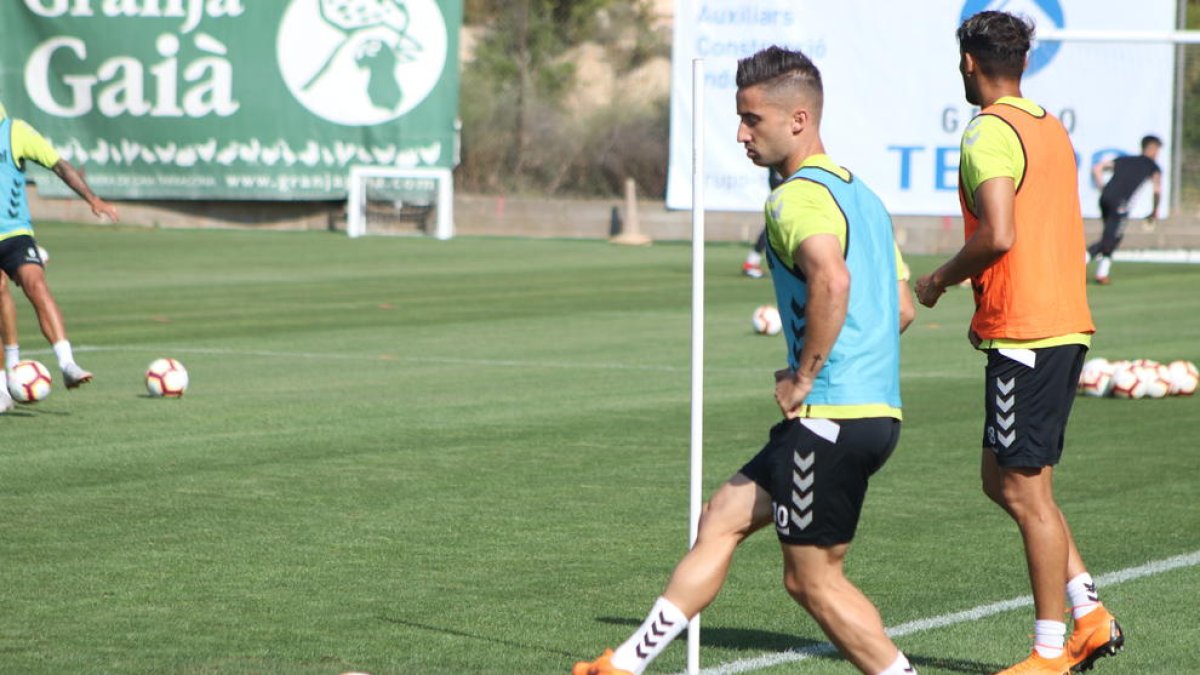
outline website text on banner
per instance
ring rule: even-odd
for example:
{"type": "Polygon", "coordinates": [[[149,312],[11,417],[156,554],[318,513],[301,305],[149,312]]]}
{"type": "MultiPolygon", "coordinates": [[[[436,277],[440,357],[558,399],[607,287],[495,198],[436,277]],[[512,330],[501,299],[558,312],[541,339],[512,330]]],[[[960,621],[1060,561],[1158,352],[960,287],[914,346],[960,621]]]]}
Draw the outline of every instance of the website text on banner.
{"type": "MultiPolygon", "coordinates": [[[[119,3],[99,0],[13,0],[0,3],[0,25],[5,26],[5,39],[0,42],[0,97],[12,117],[28,119],[73,163],[84,168],[91,184],[108,197],[155,199],[187,198],[302,200],[344,198],[350,165],[450,168],[454,165],[459,82],[458,36],[462,18],[462,0],[409,0],[381,3],[374,0],[163,0],[119,3]]],[[[53,190],[53,180],[40,183],[43,194],[53,190]]]]}

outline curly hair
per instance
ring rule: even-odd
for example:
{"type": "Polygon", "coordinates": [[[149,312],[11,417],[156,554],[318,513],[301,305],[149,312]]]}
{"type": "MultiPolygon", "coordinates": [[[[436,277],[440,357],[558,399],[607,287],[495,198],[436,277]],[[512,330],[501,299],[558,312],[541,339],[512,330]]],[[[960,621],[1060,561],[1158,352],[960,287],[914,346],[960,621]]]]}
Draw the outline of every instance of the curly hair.
{"type": "Polygon", "coordinates": [[[986,75],[993,76],[1019,78],[1024,71],[1026,56],[1030,48],[1035,28],[1031,20],[1005,12],[995,11],[984,11],[971,16],[962,23],[956,32],[961,52],[971,54],[986,75]]]}

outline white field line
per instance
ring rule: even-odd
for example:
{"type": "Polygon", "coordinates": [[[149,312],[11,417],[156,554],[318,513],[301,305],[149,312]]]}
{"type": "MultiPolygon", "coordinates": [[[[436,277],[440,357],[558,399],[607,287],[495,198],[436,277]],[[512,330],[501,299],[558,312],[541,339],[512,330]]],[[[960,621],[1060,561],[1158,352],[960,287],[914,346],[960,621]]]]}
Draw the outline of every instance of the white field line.
{"type": "MultiPolygon", "coordinates": [[[[1008,600],[979,606],[963,611],[908,622],[887,629],[887,633],[894,638],[924,631],[973,621],[1008,611],[1033,606],[1032,596],[1022,596],[1008,600]]],[[[725,675],[755,671],[781,664],[806,660],[816,656],[836,653],[836,648],[828,643],[816,645],[731,662],[700,671],[704,675],[725,675]]],[[[1145,577],[1153,576],[1177,569],[1200,565],[1200,550],[1101,575],[1094,580],[1100,586],[1110,586],[1145,577]]]]}
{"type": "MultiPolygon", "coordinates": [[[[143,345],[131,346],[92,346],[80,345],[72,349],[77,353],[124,352],[168,353],[322,360],[338,360],[400,362],[427,365],[437,364],[505,368],[523,368],[607,370],[690,373],[690,366],[680,366],[649,364],[609,363],[504,359],[489,359],[431,356],[403,356],[391,354],[374,354],[347,352],[293,352],[285,351],[143,345]]],[[[966,368],[953,371],[916,371],[910,368],[901,372],[901,379],[968,379],[978,376],[977,369],[966,368]]],[[[708,366],[706,372],[760,374],[767,371],[759,369],[708,366]]],[[[47,355],[53,353],[48,348],[23,350],[26,355],[47,355]]]]}

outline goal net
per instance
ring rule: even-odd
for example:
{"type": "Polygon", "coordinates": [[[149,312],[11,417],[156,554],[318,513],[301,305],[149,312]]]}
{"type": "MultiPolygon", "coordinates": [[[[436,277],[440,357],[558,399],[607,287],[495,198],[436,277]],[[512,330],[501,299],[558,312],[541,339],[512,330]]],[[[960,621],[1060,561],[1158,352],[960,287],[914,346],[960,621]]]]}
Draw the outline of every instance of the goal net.
{"type": "Polygon", "coordinates": [[[368,235],[392,235],[431,234],[438,239],[449,239],[454,235],[452,174],[449,169],[427,169],[371,166],[357,166],[351,168],[349,176],[347,210],[347,234],[353,238],[368,235]]]}

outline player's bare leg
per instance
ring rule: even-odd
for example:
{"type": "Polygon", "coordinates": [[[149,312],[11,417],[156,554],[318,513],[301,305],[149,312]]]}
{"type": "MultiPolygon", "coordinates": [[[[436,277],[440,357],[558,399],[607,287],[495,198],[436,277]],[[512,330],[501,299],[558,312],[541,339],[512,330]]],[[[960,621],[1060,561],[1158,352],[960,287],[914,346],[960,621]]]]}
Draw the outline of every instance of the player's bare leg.
{"type": "Polygon", "coordinates": [[[1016,522],[1024,540],[1037,617],[1046,620],[1060,620],[1065,611],[1063,591],[1066,581],[1069,554],[1071,546],[1063,515],[1054,500],[1052,490],[1053,467],[1031,468],[1003,468],[998,465],[992,452],[986,448],[983,452],[983,474],[985,494],[1007,511],[1016,522]]]}
{"type": "Polygon", "coordinates": [[[881,617],[874,605],[857,587],[844,576],[843,561],[850,544],[832,546],[782,545],[785,567],[785,586],[794,599],[810,613],[845,657],[864,673],[882,673],[897,660],[899,650],[886,634],[881,617]]]}
{"type": "Polygon", "coordinates": [[[43,334],[53,347],[58,358],[66,386],[71,389],[91,380],[93,375],[75,363],[70,344],[67,339],[62,313],[47,284],[43,270],[39,265],[27,264],[19,267],[17,272],[22,289],[34,307],[43,334]]]}
{"type": "Polygon", "coordinates": [[[687,623],[715,599],[725,581],[735,549],[747,536],[773,521],[769,495],[756,484],[741,474],[736,474],[719,489],[705,506],[700,520],[696,542],[676,566],[664,592],[640,627],[614,651],[607,651],[593,662],[578,662],[572,672],[577,674],[641,673],[685,627],[687,623]]]}
{"type": "Polygon", "coordinates": [[[1040,666],[1066,669],[1068,663],[1065,651],[1066,627],[1063,617],[1065,612],[1064,591],[1067,581],[1068,562],[1072,546],[1064,518],[1053,497],[1053,466],[1036,468],[1000,467],[992,450],[985,447],[982,452],[981,473],[984,492],[1010,515],[1017,524],[1023,540],[1035,608],[1034,649],[1029,659],[1013,667],[1012,672],[1019,672],[1035,662],[1040,666]]]}
{"type": "Polygon", "coordinates": [[[676,566],[663,595],[678,607],[690,618],[699,613],[715,599],[726,578],[733,554],[737,546],[755,531],[772,522],[771,498],[761,487],[740,474],[736,474],[717,491],[702,512],[696,543],[676,566]]]}
{"type": "Polygon", "coordinates": [[[7,372],[16,362],[19,358],[19,351],[17,347],[17,320],[16,307],[11,295],[8,276],[0,271],[0,342],[4,344],[5,356],[5,367],[0,372],[0,413],[9,411],[15,407],[15,403],[7,388],[7,372]]]}

